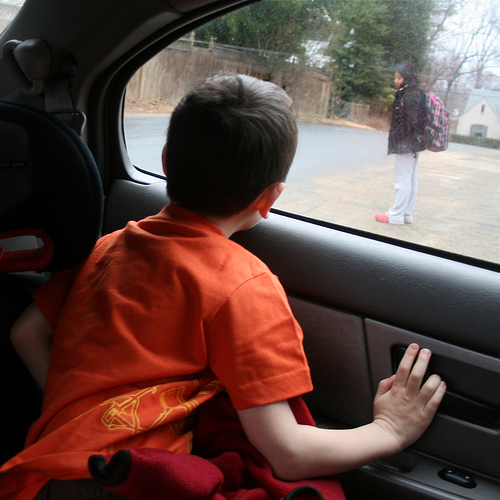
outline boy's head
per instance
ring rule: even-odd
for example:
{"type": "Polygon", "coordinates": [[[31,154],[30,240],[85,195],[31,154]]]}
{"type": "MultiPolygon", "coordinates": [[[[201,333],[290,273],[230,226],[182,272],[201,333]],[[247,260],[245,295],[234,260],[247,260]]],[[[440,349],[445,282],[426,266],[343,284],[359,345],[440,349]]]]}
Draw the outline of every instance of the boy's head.
{"type": "Polygon", "coordinates": [[[164,156],[168,195],[174,203],[206,216],[228,217],[243,211],[268,187],[285,179],[293,159],[297,143],[297,128],[291,109],[291,100],[283,90],[274,84],[244,75],[231,76],[219,76],[208,80],[187,94],[175,109],[171,117],[164,156]]]}

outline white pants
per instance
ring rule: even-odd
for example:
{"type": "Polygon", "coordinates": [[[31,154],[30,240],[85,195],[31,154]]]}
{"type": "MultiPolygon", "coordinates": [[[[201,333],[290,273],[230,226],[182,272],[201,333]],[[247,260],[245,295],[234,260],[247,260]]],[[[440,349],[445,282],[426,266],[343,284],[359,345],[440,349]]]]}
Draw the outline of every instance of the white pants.
{"type": "Polygon", "coordinates": [[[418,187],[417,176],[417,169],[418,153],[411,153],[409,154],[400,154],[396,155],[394,174],[396,197],[394,204],[386,213],[389,218],[389,223],[396,224],[413,223],[413,217],[412,213],[415,204],[418,187]]]}

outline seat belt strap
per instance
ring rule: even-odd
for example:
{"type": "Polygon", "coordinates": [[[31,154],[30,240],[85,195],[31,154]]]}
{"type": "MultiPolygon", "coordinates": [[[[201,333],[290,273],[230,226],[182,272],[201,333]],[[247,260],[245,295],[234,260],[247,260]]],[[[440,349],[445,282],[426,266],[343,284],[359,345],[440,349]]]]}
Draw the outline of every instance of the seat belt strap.
{"type": "Polygon", "coordinates": [[[69,90],[71,82],[72,73],[62,70],[51,80],[45,84],[45,106],[47,111],[56,116],[79,134],[80,136],[86,123],[86,115],[81,111],[74,108],[69,90]]]}

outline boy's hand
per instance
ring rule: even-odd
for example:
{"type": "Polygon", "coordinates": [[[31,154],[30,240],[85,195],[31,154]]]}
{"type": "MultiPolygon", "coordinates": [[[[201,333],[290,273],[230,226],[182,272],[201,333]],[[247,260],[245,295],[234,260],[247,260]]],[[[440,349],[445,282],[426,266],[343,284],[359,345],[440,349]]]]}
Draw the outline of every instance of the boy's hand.
{"type": "Polygon", "coordinates": [[[380,426],[394,442],[395,449],[400,451],[416,441],[430,424],[446,391],[446,385],[437,374],[431,375],[422,387],[422,383],[431,357],[431,351],[427,349],[422,349],[416,344],[411,344],[408,348],[395,375],[380,382],[374,402],[374,423],[380,426]]]}

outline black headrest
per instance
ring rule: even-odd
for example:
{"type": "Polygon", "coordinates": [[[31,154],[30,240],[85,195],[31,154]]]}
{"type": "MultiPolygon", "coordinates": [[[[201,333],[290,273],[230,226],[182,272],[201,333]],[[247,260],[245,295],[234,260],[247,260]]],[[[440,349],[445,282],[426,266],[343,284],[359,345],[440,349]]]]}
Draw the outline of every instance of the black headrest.
{"type": "MultiPolygon", "coordinates": [[[[83,140],[70,128],[57,118],[43,110],[20,103],[0,100],[0,240],[21,233],[48,236],[47,246],[53,245],[53,256],[50,263],[43,262],[43,270],[55,271],[74,266],[87,256],[100,234],[103,215],[104,198],[101,180],[94,158],[83,140]]],[[[2,270],[2,257],[0,251],[0,270],[2,270]]]]}

